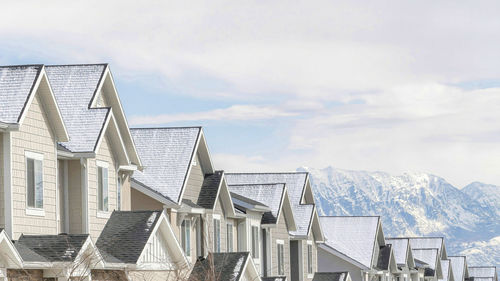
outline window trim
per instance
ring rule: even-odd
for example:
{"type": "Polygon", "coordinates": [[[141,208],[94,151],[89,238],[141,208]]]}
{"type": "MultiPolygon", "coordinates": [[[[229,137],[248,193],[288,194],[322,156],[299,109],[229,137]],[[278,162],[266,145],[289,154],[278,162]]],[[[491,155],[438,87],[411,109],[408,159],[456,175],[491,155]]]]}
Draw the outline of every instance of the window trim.
{"type": "Polygon", "coordinates": [[[213,251],[216,253],[220,253],[221,251],[221,223],[220,216],[216,217],[214,214],[213,219],[213,231],[214,229],[213,238],[214,238],[213,251]],[[218,225],[218,230],[217,228],[218,225]],[[217,240],[216,238],[217,236],[217,240]]]}
{"type": "Polygon", "coordinates": [[[314,274],[313,263],[313,246],[312,241],[309,241],[308,239],[306,247],[307,251],[307,270],[308,278],[312,278],[314,274]],[[309,248],[310,250],[310,256],[309,253],[309,248]]]}
{"type": "MultiPolygon", "coordinates": [[[[100,218],[109,218],[111,213],[109,210],[110,210],[109,205],[109,193],[110,195],[109,188],[110,187],[109,180],[109,164],[106,162],[98,160],[96,160],[96,172],[97,192],[96,196],[97,202],[97,217],[100,218]],[[108,210],[101,210],[99,208],[99,187],[99,171],[100,167],[102,169],[106,169],[107,181],[107,189],[106,187],[107,195],[106,193],[107,200],[107,204],[106,209],[108,210]]],[[[103,209],[104,209],[104,201],[103,203],[103,209]]],[[[104,195],[102,199],[104,200],[104,195]]]]}
{"type": "Polygon", "coordinates": [[[191,220],[189,219],[184,219],[181,224],[181,247],[187,257],[191,257],[191,220]],[[185,246],[189,246],[189,251],[185,251],[188,250],[185,246]],[[189,223],[189,225],[187,228],[186,224],[189,223]],[[187,240],[188,237],[186,236],[189,236],[189,240],[187,240]],[[187,244],[185,243],[188,242],[187,244]]]}
{"type": "Polygon", "coordinates": [[[121,211],[122,207],[121,201],[122,193],[122,180],[119,173],[117,172],[116,176],[117,182],[117,194],[116,198],[117,202],[116,201],[117,205],[116,209],[119,211],[121,211]]]}
{"type": "MultiPolygon", "coordinates": [[[[38,216],[43,217],[45,216],[44,205],[44,195],[45,191],[44,184],[44,157],[43,153],[32,152],[30,151],[25,151],[25,179],[25,190],[26,192],[25,197],[26,203],[25,208],[26,206],[26,215],[33,216],[38,216]],[[31,160],[35,161],[40,161],[41,163],[42,190],[42,207],[34,207],[28,205],[28,166],[28,160],[32,159],[31,160]]],[[[34,192],[33,196],[35,197],[35,203],[36,201],[36,186],[34,186],[34,192]]]]}
{"type": "Polygon", "coordinates": [[[234,250],[234,231],[232,222],[227,222],[226,225],[226,252],[233,252],[234,250]],[[229,230],[231,230],[231,234],[229,234],[229,230]]]}
{"type": "Polygon", "coordinates": [[[280,277],[281,276],[285,275],[285,267],[284,262],[285,264],[284,255],[284,251],[285,249],[283,240],[278,240],[277,238],[276,242],[276,246],[277,264],[277,273],[280,277]],[[281,257],[280,254],[280,245],[281,247],[281,257]]]}
{"type": "Polygon", "coordinates": [[[260,259],[260,227],[257,225],[251,225],[251,249],[252,257],[255,259],[260,259]],[[255,240],[254,237],[254,228],[257,229],[255,240]],[[255,246],[254,244],[255,241],[255,246]]]}

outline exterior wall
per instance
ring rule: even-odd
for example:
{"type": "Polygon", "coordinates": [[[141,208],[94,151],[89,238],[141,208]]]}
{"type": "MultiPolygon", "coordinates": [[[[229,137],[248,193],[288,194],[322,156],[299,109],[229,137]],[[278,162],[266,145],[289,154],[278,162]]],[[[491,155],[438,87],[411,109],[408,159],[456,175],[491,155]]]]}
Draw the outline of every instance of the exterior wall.
{"type": "Polygon", "coordinates": [[[187,199],[190,200],[195,203],[197,202],[200,191],[203,183],[204,177],[204,173],[203,173],[199,159],[199,154],[197,154],[195,158],[196,165],[191,165],[191,169],[185,189],[183,196],[183,199],[187,199]]]}
{"type": "Polygon", "coordinates": [[[142,210],[162,210],[163,208],[163,204],[148,196],[143,194],[143,193],[138,191],[133,188],[130,188],[130,197],[132,198],[131,203],[131,210],[135,211],[142,210]]]}
{"type": "Polygon", "coordinates": [[[187,275],[187,273],[183,273],[179,274],[175,271],[129,271],[128,274],[129,279],[127,280],[136,280],[159,281],[169,281],[188,280],[187,275]]]}
{"type": "MultiPolygon", "coordinates": [[[[237,238],[238,240],[237,233],[238,224],[237,220],[230,218],[226,218],[226,231],[224,234],[225,237],[227,237],[227,233],[228,229],[227,228],[227,224],[232,224],[233,228],[233,242],[232,249],[233,247],[233,252],[237,252],[237,238]]],[[[230,249],[227,249],[227,243],[225,243],[224,246],[227,252],[230,249]]],[[[227,238],[226,239],[227,241],[227,238]]]]}
{"type": "Polygon", "coordinates": [[[89,225],[89,231],[92,238],[96,241],[105,225],[112,211],[117,209],[116,193],[117,181],[117,177],[116,166],[107,137],[109,136],[106,134],[101,143],[95,159],[89,159],[88,164],[88,191],[89,225]],[[97,169],[96,160],[102,161],[108,163],[108,211],[104,212],[98,211],[97,184],[97,169]]]}
{"type": "Polygon", "coordinates": [[[132,210],[131,209],[131,191],[130,178],[130,174],[128,173],[123,173],[121,177],[122,181],[121,192],[121,210],[126,211],[132,210]]]}
{"type": "Polygon", "coordinates": [[[320,247],[317,249],[318,257],[318,272],[329,272],[344,271],[348,271],[353,281],[363,281],[361,268],[360,268],[337,257],[326,251],[320,247]]]}
{"type": "Polygon", "coordinates": [[[313,278],[314,274],[317,270],[318,259],[317,250],[318,248],[311,230],[311,232],[309,235],[308,240],[300,241],[302,245],[303,263],[303,280],[311,281],[313,278]],[[311,241],[312,243],[312,262],[313,272],[312,274],[308,274],[307,269],[307,248],[308,242],[306,241],[311,241]]]}
{"type": "Polygon", "coordinates": [[[116,281],[127,280],[127,277],[124,271],[116,270],[92,270],[91,274],[92,276],[92,280],[97,281],[116,281]]]}
{"type": "Polygon", "coordinates": [[[72,160],[68,162],[68,190],[69,224],[69,233],[76,234],[83,233],[82,209],[82,198],[81,175],[81,165],[79,160],[72,160]]]}
{"type": "Polygon", "coordinates": [[[35,96],[19,131],[11,132],[12,142],[12,188],[13,210],[13,239],[18,239],[21,233],[28,234],[57,234],[56,209],[56,188],[57,168],[56,141],[48,122],[48,118],[44,111],[40,101],[39,94],[35,96]],[[26,168],[25,151],[43,154],[43,216],[27,215],[26,168]]]}
{"type": "Polygon", "coordinates": [[[208,233],[208,237],[207,250],[210,252],[214,252],[214,227],[213,220],[215,215],[220,217],[220,234],[221,252],[226,252],[226,235],[227,231],[226,222],[226,218],[225,218],[221,200],[218,197],[213,213],[209,213],[207,216],[207,220],[205,224],[208,233]]]}
{"type": "Polygon", "coordinates": [[[43,270],[31,270],[21,269],[17,270],[9,269],[8,268],[7,273],[8,280],[21,281],[42,281],[43,279],[43,270]]]}
{"type": "Polygon", "coordinates": [[[4,193],[4,176],[3,178],[4,171],[4,167],[3,144],[3,133],[0,132],[0,228],[5,228],[5,214],[4,193]]]}
{"type": "Polygon", "coordinates": [[[291,280],[290,267],[290,243],[288,229],[286,224],[285,219],[282,213],[279,218],[278,222],[275,228],[270,228],[271,242],[271,276],[278,276],[278,263],[277,244],[278,246],[277,240],[281,240],[284,241],[284,270],[286,277],[287,275],[287,280],[291,280]]]}

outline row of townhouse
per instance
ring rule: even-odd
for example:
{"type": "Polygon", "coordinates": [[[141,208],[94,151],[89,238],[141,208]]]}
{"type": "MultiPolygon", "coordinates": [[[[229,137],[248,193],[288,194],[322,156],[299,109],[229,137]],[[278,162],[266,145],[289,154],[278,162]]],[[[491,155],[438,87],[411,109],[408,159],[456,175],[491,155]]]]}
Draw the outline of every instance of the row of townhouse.
{"type": "Polygon", "coordinates": [[[385,237],[380,216],[321,216],[320,221],[325,237],[325,243],[318,245],[318,272],[344,271],[349,273],[350,278],[354,281],[471,281],[475,280],[488,281],[498,281],[496,270],[495,266],[467,266],[466,256],[448,256],[443,237],[385,237]]]}
{"type": "Polygon", "coordinates": [[[458,281],[473,277],[481,281],[495,281],[487,269],[474,273],[463,258],[461,279],[452,274],[460,265],[461,257],[447,257],[442,239],[439,248],[434,244],[417,244],[413,238],[384,238],[379,217],[318,217],[308,173],[300,172],[272,173],[227,173],[214,167],[202,127],[150,128],[129,128],[108,64],[88,65],[29,65],[0,67],[0,280],[214,280],[369,281],[375,278],[381,281],[433,280],[458,281]]]}

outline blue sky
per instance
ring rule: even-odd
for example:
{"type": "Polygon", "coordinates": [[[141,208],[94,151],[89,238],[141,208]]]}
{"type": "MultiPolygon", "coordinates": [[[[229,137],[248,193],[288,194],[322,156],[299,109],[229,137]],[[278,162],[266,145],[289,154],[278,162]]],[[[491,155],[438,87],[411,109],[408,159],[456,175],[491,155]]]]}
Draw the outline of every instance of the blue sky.
{"type": "Polygon", "coordinates": [[[451,1],[385,1],[381,2],[317,1],[302,2],[222,1],[150,1],[139,4],[134,1],[88,1],[69,4],[63,1],[51,1],[50,5],[33,1],[7,1],[0,12],[0,64],[42,63],[49,64],[109,62],[131,126],[204,126],[216,167],[227,171],[292,170],[300,166],[322,167],[331,166],[348,169],[379,170],[397,174],[406,171],[422,171],[442,176],[459,187],[476,180],[500,185],[500,80],[498,75],[500,22],[496,13],[499,7],[498,1],[463,2],[451,1]]]}

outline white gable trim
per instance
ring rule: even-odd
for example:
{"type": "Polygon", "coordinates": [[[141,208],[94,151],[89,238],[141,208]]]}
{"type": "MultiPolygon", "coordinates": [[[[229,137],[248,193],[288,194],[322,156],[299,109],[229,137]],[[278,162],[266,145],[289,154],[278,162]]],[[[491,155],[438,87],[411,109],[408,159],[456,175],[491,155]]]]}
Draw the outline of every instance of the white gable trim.
{"type": "Polygon", "coordinates": [[[221,193],[221,191],[223,195],[221,199],[225,202],[224,206],[225,206],[224,210],[226,213],[226,217],[234,217],[236,214],[234,207],[228,187],[227,183],[225,179],[225,175],[226,174],[222,173],[221,181],[220,181],[215,201],[213,208],[213,210],[215,210],[219,197],[221,193]]]}
{"type": "Polygon", "coordinates": [[[11,240],[4,230],[3,229],[0,233],[0,249],[6,248],[9,251],[7,252],[2,251],[3,256],[7,258],[6,262],[7,262],[9,267],[16,268],[22,268],[22,263],[23,265],[22,259],[16,248],[13,245],[11,240]]]}
{"type": "Polygon", "coordinates": [[[353,259],[347,255],[323,243],[324,244],[319,244],[318,247],[335,256],[353,265],[362,269],[363,270],[369,270],[371,269],[367,267],[361,263],[353,259]]]}
{"type": "Polygon", "coordinates": [[[286,185],[285,186],[282,195],[282,196],[279,208],[278,220],[278,222],[282,212],[285,219],[286,219],[286,223],[288,228],[288,231],[296,231],[297,228],[294,216],[293,215],[293,211],[291,203],[286,185]]]}

